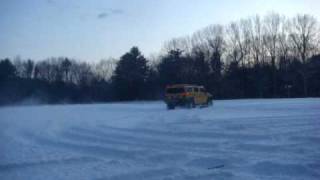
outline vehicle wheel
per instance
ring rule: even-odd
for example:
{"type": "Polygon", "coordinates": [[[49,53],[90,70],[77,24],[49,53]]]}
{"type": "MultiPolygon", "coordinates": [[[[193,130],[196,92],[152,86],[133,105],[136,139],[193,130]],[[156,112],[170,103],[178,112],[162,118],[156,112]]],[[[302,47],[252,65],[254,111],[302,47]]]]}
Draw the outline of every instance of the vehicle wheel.
{"type": "Polygon", "coordinates": [[[187,106],[189,109],[197,107],[196,106],[194,100],[195,99],[190,99],[187,105],[187,106]]]}
{"type": "Polygon", "coordinates": [[[194,101],[193,99],[191,103],[192,108],[195,108],[196,106],[195,102],[194,101]]]}

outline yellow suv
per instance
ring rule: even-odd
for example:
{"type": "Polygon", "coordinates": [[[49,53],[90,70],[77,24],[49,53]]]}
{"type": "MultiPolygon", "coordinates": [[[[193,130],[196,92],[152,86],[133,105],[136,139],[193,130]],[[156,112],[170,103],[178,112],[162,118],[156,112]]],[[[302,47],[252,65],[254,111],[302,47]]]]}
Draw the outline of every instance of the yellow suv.
{"type": "Polygon", "coordinates": [[[207,92],[203,86],[192,85],[186,84],[177,84],[175,85],[170,85],[166,87],[165,96],[165,100],[168,109],[173,109],[177,106],[185,106],[189,108],[193,108],[197,105],[211,105],[213,99],[211,94],[207,92]]]}

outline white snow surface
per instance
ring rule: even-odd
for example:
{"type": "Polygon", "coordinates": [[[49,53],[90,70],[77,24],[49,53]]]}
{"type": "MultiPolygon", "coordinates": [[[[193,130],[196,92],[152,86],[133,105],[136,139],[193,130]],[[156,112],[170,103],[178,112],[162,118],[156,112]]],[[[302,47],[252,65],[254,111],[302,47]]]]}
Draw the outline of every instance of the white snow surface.
{"type": "Polygon", "coordinates": [[[0,108],[0,180],[26,179],[41,180],[69,179],[86,180],[162,180],[199,180],[226,179],[247,180],[254,179],[301,180],[320,180],[320,99],[314,98],[307,99],[237,100],[214,101],[214,106],[204,108],[167,110],[164,102],[143,102],[78,105],[52,105],[5,107],[0,108]]]}

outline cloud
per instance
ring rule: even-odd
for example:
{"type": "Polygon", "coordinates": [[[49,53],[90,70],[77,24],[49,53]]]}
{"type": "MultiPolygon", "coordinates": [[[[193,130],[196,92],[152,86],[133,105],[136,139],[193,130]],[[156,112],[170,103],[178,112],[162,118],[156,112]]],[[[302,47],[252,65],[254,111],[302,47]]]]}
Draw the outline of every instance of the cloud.
{"type": "Polygon", "coordinates": [[[113,14],[123,14],[124,13],[123,10],[119,9],[109,9],[109,11],[113,14]]]}
{"type": "Polygon", "coordinates": [[[122,14],[124,13],[123,10],[119,9],[109,9],[105,11],[98,14],[97,17],[99,19],[104,19],[111,16],[116,15],[122,14]]]}
{"type": "Polygon", "coordinates": [[[47,3],[50,4],[54,4],[57,3],[53,0],[47,0],[47,3]]]}
{"type": "Polygon", "coordinates": [[[97,18],[98,16],[98,19],[103,19],[108,17],[109,15],[109,13],[104,12],[99,14],[98,14],[97,18]]]}

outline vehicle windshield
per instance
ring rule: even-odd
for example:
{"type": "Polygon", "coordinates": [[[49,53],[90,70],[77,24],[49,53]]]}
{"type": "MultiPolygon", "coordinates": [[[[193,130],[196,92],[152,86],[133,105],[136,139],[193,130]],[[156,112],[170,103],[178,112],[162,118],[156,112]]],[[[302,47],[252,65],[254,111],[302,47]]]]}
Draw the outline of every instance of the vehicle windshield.
{"type": "Polygon", "coordinates": [[[174,94],[181,93],[185,92],[184,88],[168,88],[166,91],[166,93],[170,94],[174,94]]]}

